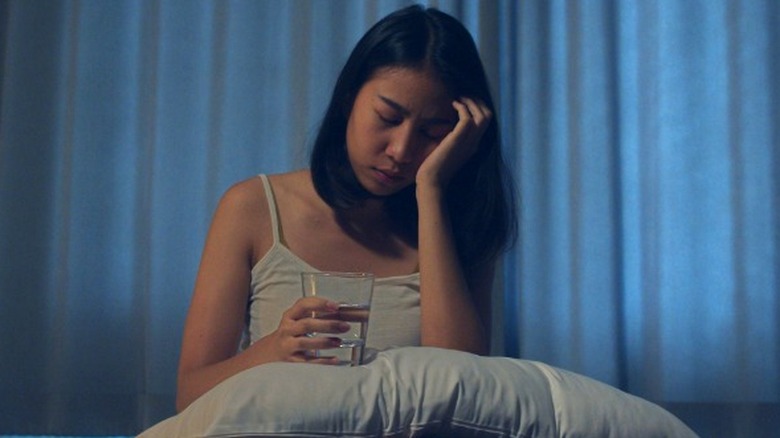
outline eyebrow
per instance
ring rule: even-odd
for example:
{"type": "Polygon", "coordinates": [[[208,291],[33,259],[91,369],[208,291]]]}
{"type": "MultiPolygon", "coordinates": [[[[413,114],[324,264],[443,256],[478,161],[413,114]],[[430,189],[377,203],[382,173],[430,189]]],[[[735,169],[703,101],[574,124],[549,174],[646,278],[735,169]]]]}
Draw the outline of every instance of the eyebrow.
{"type": "MultiPolygon", "coordinates": [[[[386,96],[377,95],[382,101],[405,117],[411,114],[409,110],[399,103],[394,101],[386,96]]],[[[441,124],[452,125],[458,121],[444,118],[430,118],[425,121],[431,124],[441,124]]]]}
{"type": "Polygon", "coordinates": [[[405,116],[408,116],[411,112],[406,108],[400,104],[396,102],[391,99],[381,95],[378,95],[379,98],[389,106],[400,113],[405,116]]]}

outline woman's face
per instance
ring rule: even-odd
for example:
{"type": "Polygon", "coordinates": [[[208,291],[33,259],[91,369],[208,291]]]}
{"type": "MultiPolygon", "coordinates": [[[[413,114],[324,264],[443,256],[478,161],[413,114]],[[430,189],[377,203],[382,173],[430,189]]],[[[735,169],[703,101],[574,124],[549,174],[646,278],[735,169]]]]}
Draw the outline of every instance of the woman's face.
{"type": "Polygon", "coordinates": [[[377,71],[363,86],[356,97],[348,122],[346,135],[347,149],[351,166],[358,180],[367,191],[377,196],[391,195],[414,183],[417,170],[428,155],[452,129],[457,121],[457,114],[452,105],[453,98],[439,80],[427,71],[405,68],[388,68],[377,71]]]}

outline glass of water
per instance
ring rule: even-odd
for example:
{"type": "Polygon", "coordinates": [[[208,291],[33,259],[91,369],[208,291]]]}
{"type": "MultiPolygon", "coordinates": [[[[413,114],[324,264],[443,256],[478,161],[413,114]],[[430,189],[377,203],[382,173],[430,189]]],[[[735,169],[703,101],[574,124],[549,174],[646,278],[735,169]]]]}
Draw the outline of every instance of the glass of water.
{"type": "MultiPolygon", "coordinates": [[[[355,366],[362,364],[373,291],[374,276],[369,273],[324,272],[306,272],[301,274],[303,297],[314,296],[324,298],[339,304],[339,309],[335,312],[313,312],[312,318],[337,319],[350,323],[350,331],[340,334],[341,342],[337,348],[310,351],[310,355],[317,357],[337,357],[340,365],[355,366]]],[[[310,336],[334,336],[327,333],[311,333],[310,336]]]]}

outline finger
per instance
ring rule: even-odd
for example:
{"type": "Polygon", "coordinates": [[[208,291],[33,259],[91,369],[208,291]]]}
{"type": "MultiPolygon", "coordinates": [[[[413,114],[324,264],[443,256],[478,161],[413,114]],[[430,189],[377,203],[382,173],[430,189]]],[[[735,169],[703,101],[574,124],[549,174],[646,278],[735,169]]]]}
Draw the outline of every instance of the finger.
{"type": "Polygon", "coordinates": [[[484,112],[476,103],[473,99],[466,98],[462,98],[453,102],[453,107],[457,110],[459,117],[459,121],[452,132],[456,137],[465,140],[466,143],[476,145],[476,141],[481,134],[484,128],[484,121],[485,117],[484,112]]]}
{"type": "Polygon", "coordinates": [[[306,318],[297,321],[297,327],[295,330],[294,336],[306,335],[312,333],[328,333],[337,334],[349,331],[351,327],[347,322],[335,319],[328,319],[306,318]]]}
{"type": "Polygon", "coordinates": [[[339,334],[349,331],[350,327],[348,323],[338,319],[322,319],[311,317],[305,317],[297,320],[287,319],[283,319],[278,330],[281,335],[285,338],[289,338],[296,339],[300,337],[309,335],[312,333],[328,333],[339,334]]]}
{"type": "Polygon", "coordinates": [[[460,137],[465,133],[471,130],[474,126],[473,117],[468,107],[465,103],[455,99],[452,104],[453,108],[458,112],[458,121],[450,134],[456,137],[460,137]]]}
{"type": "Polygon", "coordinates": [[[298,338],[298,351],[323,350],[338,348],[342,345],[342,339],[334,336],[306,336],[298,338]]]}
{"type": "Polygon", "coordinates": [[[282,343],[283,350],[287,351],[286,355],[288,360],[293,360],[297,357],[299,358],[308,354],[308,352],[319,350],[328,350],[338,348],[343,344],[342,339],[334,336],[325,336],[303,335],[301,336],[288,338],[282,343]]]}
{"type": "Polygon", "coordinates": [[[489,111],[486,107],[482,107],[475,100],[468,98],[462,98],[453,102],[453,106],[458,113],[459,121],[454,130],[460,133],[468,133],[481,132],[482,127],[486,125],[485,121],[489,119],[485,111],[489,111]]]}
{"type": "Polygon", "coordinates": [[[370,312],[368,309],[344,308],[340,308],[338,312],[338,317],[341,321],[354,322],[367,322],[370,314],[370,312]]]}
{"type": "Polygon", "coordinates": [[[452,105],[457,112],[459,120],[456,126],[469,121],[472,119],[472,115],[466,102],[462,99],[457,99],[452,102],[452,105]]]}
{"type": "Polygon", "coordinates": [[[481,126],[483,125],[492,118],[492,113],[488,106],[480,100],[465,97],[461,99],[461,100],[471,115],[474,121],[477,126],[481,126]]]}
{"type": "Polygon", "coordinates": [[[326,312],[338,312],[339,304],[333,301],[317,297],[306,297],[298,300],[295,304],[286,311],[284,316],[289,319],[296,320],[303,318],[310,317],[317,311],[326,312]]]}
{"type": "Polygon", "coordinates": [[[296,352],[291,355],[286,359],[288,362],[303,363],[308,361],[308,353],[304,351],[298,351],[300,352],[296,352]]]}

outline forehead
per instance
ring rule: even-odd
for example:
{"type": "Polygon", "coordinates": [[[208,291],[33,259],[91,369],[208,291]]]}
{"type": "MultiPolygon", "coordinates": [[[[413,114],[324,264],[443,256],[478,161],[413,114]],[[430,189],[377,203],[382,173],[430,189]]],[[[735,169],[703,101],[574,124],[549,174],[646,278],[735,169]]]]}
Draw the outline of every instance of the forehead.
{"type": "Polygon", "coordinates": [[[437,107],[451,108],[451,102],[453,98],[445,86],[434,73],[426,69],[396,68],[381,69],[374,73],[361,89],[361,93],[366,93],[368,97],[381,100],[388,99],[401,105],[411,111],[431,110],[437,107]]]}

